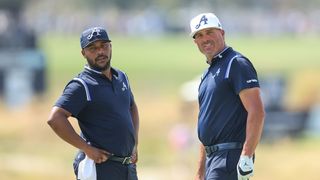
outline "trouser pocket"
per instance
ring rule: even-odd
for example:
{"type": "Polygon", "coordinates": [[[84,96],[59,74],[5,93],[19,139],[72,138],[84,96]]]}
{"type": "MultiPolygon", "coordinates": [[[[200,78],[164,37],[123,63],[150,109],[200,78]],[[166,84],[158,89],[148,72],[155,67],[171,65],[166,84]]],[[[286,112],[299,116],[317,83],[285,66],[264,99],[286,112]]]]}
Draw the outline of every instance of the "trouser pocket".
{"type": "Polygon", "coordinates": [[[75,157],[74,159],[73,166],[74,172],[77,178],[78,173],[79,163],[83,160],[85,159],[85,153],[81,151],[78,151],[78,152],[75,157]]]}

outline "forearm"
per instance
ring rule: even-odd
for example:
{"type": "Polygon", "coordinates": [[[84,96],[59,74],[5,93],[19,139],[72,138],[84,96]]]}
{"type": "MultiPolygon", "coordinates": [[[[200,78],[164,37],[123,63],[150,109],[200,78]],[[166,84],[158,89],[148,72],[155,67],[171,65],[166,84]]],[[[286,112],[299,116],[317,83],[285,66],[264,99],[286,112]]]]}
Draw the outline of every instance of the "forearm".
{"type": "Polygon", "coordinates": [[[76,148],[84,150],[85,149],[89,146],[88,145],[76,132],[70,123],[67,116],[59,112],[54,111],[50,116],[48,123],[55,133],[62,139],[76,148]]]}
{"type": "Polygon", "coordinates": [[[202,180],[204,178],[205,170],[206,154],[204,146],[201,143],[200,148],[199,157],[198,168],[197,170],[196,179],[199,180],[197,179],[202,180]]]}
{"type": "Polygon", "coordinates": [[[264,118],[264,112],[256,113],[258,112],[254,113],[248,113],[247,123],[246,128],[246,139],[243,147],[242,154],[243,155],[252,156],[260,140],[263,128],[264,118]]]}
{"type": "Polygon", "coordinates": [[[130,113],[131,111],[132,120],[135,131],[135,139],[136,143],[135,141],[136,146],[138,145],[139,135],[139,115],[137,105],[134,103],[131,108],[130,113]]]}
{"type": "Polygon", "coordinates": [[[246,136],[246,137],[241,155],[245,155],[250,157],[253,155],[258,143],[259,143],[262,132],[264,121],[265,114],[264,109],[264,108],[260,95],[260,89],[258,88],[251,88],[241,91],[240,94],[239,93],[242,102],[247,112],[246,136]]]}

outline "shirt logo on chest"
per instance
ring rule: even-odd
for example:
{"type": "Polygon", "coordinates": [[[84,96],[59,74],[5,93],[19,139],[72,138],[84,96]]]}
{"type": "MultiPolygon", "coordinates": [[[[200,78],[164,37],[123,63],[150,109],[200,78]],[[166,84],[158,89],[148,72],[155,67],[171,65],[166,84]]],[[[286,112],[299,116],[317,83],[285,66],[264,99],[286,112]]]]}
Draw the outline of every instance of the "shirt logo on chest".
{"type": "Polygon", "coordinates": [[[212,77],[214,79],[216,79],[214,78],[218,76],[220,72],[220,68],[219,68],[212,77]]]}
{"type": "Polygon", "coordinates": [[[123,81],[122,85],[123,83],[122,91],[124,91],[128,89],[125,83],[123,81]]]}

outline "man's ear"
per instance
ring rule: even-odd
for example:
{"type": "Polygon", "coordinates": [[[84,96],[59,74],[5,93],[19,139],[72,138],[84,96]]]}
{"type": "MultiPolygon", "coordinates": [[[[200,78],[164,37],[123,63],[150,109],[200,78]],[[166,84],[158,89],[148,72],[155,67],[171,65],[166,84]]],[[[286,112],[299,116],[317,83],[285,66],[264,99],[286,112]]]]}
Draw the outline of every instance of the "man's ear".
{"type": "Polygon", "coordinates": [[[81,53],[83,56],[84,57],[85,57],[85,53],[83,48],[81,51],[81,53]]]}
{"type": "Polygon", "coordinates": [[[224,30],[221,30],[222,32],[223,37],[225,35],[225,31],[224,30]]]}

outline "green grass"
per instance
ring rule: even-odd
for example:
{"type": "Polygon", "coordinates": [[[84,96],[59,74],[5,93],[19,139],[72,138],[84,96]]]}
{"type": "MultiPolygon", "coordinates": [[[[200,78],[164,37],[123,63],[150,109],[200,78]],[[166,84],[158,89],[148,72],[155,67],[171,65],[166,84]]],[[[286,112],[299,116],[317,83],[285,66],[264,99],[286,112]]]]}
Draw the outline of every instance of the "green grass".
{"type": "Polygon", "coordinates": [[[264,73],[269,73],[278,72],[290,75],[295,72],[299,71],[303,71],[305,69],[319,69],[320,65],[320,55],[319,50],[320,44],[319,37],[264,37],[260,38],[238,38],[230,40],[239,51],[243,53],[251,59],[254,63],[258,70],[264,73]]]}
{"type": "MultiPolygon", "coordinates": [[[[207,66],[204,57],[198,50],[196,46],[188,36],[176,35],[172,36],[150,38],[136,37],[126,37],[116,36],[112,37],[113,52],[112,65],[127,72],[131,81],[135,84],[144,84],[151,85],[155,88],[167,88],[176,89],[184,82],[202,73],[207,66]]],[[[299,37],[241,37],[233,38],[226,39],[227,44],[239,51],[251,59],[260,74],[277,73],[287,75],[307,69],[319,69],[320,65],[320,54],[317,47],[320,47],[320,38],[312,37],[303,38],[299,37]]],[[[58,35],[47,35],[41,39],[41,45],[46,54],[49,66],[51,80],[55,82],[65,82],[82,70],[83,66],[86,62],[80,53],[79,38],[76,36],[63,37],[58,35]]]]}

